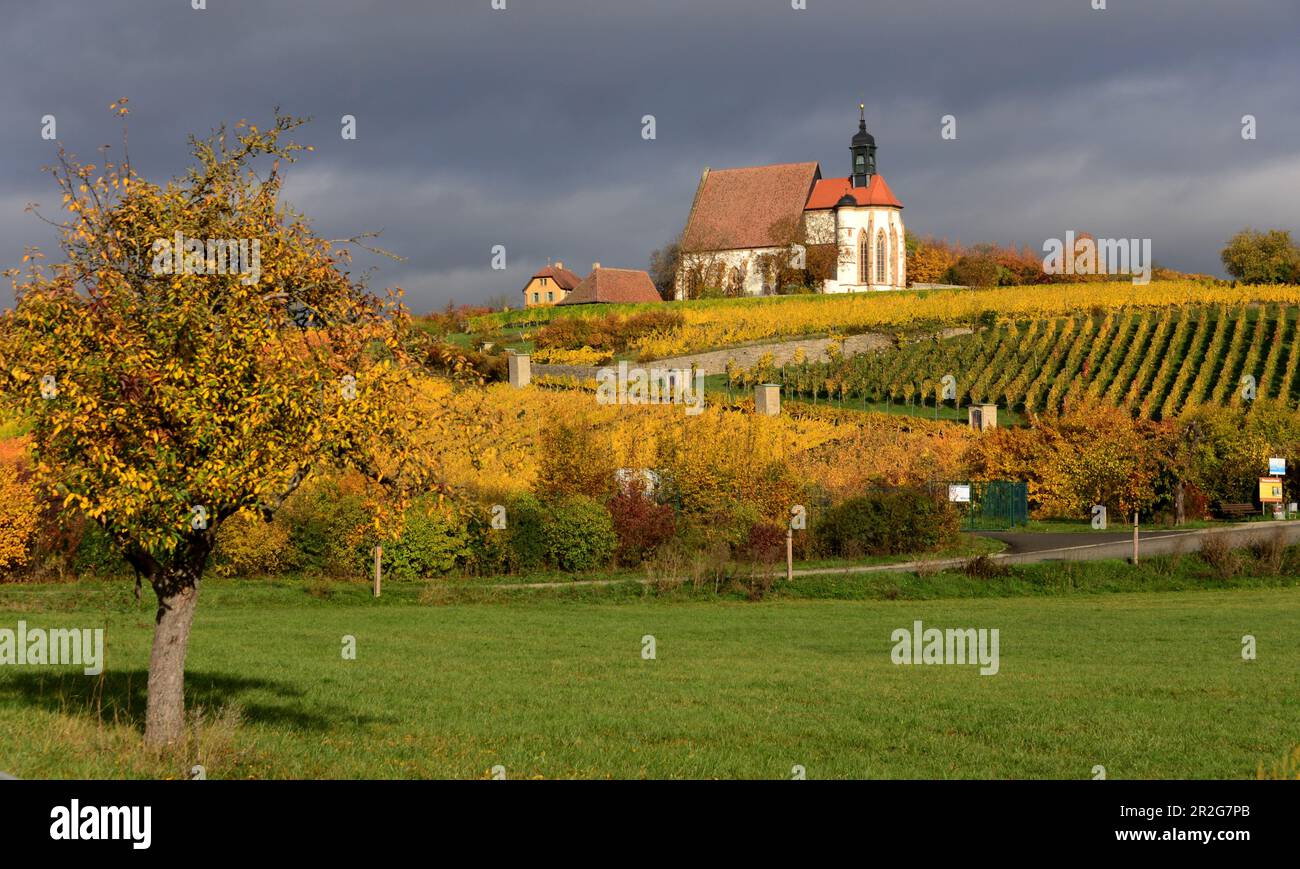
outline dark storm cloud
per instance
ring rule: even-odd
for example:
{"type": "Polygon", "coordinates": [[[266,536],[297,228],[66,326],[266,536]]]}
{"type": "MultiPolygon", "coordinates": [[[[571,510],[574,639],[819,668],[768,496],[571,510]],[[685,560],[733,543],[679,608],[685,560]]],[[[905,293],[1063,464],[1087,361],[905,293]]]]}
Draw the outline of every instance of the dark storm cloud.
{"type": "Polygon", "coordinates": [[[857,101],[866,101],[883,173],[904,203],[909,230],[963,240],[1030,244],[1079,228],[1104,236],[1152,237],[1157,261],[1188,270],[1218,272],[1221,242],[1245,224],[1299,228],[1294,198],[1300,183],[1300,65],[1295,50],[1300,8],[1293,0],[1110,0],[1100,13],[1086,0],[911,0],[907,2],[812,0],[799,12],[786,0],[509,0],[507,11],[492,11],[490,1],[360,2],[333,0],[208,0],[206,11],[192,11],[187,0],[45,0],[39,4],[5,2],[0,52],[0,262],[13,265],[29,242],[50,246],[53,238],[22,206],[58,199],[39,168],[53,159],[53,145],[38,138],[41,115],[56,115],[60,140],[83,157],[121,137],[107,103],[129,95],[131,150],[136,167],[157,181],[183,168],[185,135],[241,118],[266,120],[274,106],[316,119],[301,137],[318,150],[291,171],[288,194],[330,238],[383,229],[382,245],[408,258],[400,264],[361,257],[379,286],[402,285],[415,309],[515,292],[546,257],[560,258],[583,274],[591,262],[644,268],[649,252],[681,229],[701,168],[818,159],[827,175],[844,174],[857,101]],[[1259,140],[1240,139],[1241,116],[1258,116],[1259,140]],[[358,140],[340,140],[339,117],[356,115],[358,140]],[[490,271],[490,250],[504,243],[510,269],[490,271]],[[940,117],[957,116],[958,140],[940,139],[940,117]],[[658,139],[642,141],[639,120],[656,116],[658,139]]]}

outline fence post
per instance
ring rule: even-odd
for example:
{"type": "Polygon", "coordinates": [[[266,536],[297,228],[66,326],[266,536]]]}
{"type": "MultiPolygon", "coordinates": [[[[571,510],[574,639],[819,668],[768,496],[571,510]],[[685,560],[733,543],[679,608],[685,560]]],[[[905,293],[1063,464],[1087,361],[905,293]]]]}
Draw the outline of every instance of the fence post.
{"type": "Polygon", "coordinates": [[[1133,556],[1132,560],[1134,565],[1137,566],[1139,562],[1139,514],[1136,510],[1133,517],[1133,556]]]}
{"type": "Polygon", "coordinates": [[[786,552],[787,582],[792,582],[793,576],[793,546],[792,548],[793,533],[792,529],[787,528],[786,552]]]}
{"type": "Polygon", "coordinates": [[[376,599],[381,596],[381,573],[382,543],[377,543],[374,550],[374,566],[373,589],[373,595],[376,599]]]}

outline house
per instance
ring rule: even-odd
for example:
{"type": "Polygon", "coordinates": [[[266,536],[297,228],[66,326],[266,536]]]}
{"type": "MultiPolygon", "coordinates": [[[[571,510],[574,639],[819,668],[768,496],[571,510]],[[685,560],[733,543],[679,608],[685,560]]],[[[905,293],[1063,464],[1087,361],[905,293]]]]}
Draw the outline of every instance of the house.
{"type": "Polygon", "coordinates": [[[663,300],[646,271],[602,267],[599,263],[594,263],[590,274],[559,304],[568,305],[600,303],[628,303],[659,302],[663,300]]]}
{"type": "Polygon", "coordinates": [[[525,307],[553,305],[563,300],[581,282],[576,274],[564,268],[564,263],[558,261],[552,265],[547,265],[532,276],[523,290],[525,307]]]}
{"type": "Polygon", "coordinates": [[[875,138],[866,130],[864,105],[860,105],[859,127],[850,144],[851,175],[823,179],[820,164],[812,162],[717,170],[704,169],[681,241],[681,261],[676,281],[678,298],[684,298],[703,287],[721,289],[728,295],[767,295],[777,292],[780,271],[793,267],[811,272],[820,292],[833,293],[892,290],[907,287],[903,206],[877,170],[875,138]]]}

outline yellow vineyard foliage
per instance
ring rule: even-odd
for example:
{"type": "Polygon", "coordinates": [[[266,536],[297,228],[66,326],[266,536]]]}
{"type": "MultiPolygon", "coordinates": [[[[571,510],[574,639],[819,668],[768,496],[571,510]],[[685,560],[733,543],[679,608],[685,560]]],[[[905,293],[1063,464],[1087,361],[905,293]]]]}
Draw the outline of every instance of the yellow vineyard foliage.
{"type": "Polygon", "coordinates": [[[786,511],[797,488],[816,485],[836,497],[874,483],[903,484],[960,476],[961,458],[973,435],[963,427],[873,414],[833,419],[759,416],[749,411],[725,409],[708,400],[702,413],[692,417],[675,405],[600,405],[591,390],[514,389],[503,383],[480,388],[457,388],[442,379],[423,382],[421,414],[435,415],[454,436],[444,438],[445,447],[438,453],[436,474],[455,492],[488,501],[539,488],[566,491],[557,481],[583,477],[609,479],[617,468],[657,468],[673,476],[687,506],[703,513],[737,499],[763,505],[774,514],[786,511]],[[581,434],[560,438],[554,434],[561,429],[581,434]]]}
{"type": "Polygon", "coordinates": [[[1043,319],[1101,308],[1156,308],[1189,303],[1236,305],[1258,302],[1300,303],[1300,286],[1213,286],[1191,281],[1157,281],[1142,286],[1126,282],[1101,282],[935,291],[796,296],[682,304],[679,308],[685,319],[685,326],[668,333],[655,333],[639,339],[634,346],[642,359],[663,358],[750,342],[822,333],[901,329],[932,324],[969,322],[988,310],[1006,318],[1043,319]]]}
{"type": "Polygon", "coordinates": [[[538,348],[533,351],[531,357],[533,362],[540,364],[549,364],[583,366],[601,365],[611,361],[613,355],[609,351],[599,350],[585,346],[578,349],[538,348]]]}

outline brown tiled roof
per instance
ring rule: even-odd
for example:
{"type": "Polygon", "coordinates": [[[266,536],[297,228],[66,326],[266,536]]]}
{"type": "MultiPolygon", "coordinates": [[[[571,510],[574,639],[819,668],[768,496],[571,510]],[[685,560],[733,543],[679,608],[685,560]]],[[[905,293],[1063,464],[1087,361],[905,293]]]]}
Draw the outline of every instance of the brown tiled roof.
{"type": "Polygon", "coordinates": [[[686,252],[778,246],[791,241],[774,233],[778,223],[787,223],[795,229],[821,170],[816,162],[808,162],[710,171],[701,180],[681,243],[681,249],[686,252]]]}
{"type": "Polygon", "coordinates": [[[812,210],[834,208],[843,196],[849,195],[861,206],[890,206],[902,208],[902,204],[894,195],[881,175],[872,175],[869,185],[863,188],[853,188],[851,178],[831,178],[817,181],[807,201],[806,208],[812,210]]]}
{"type": "Polygon", "coordinates": [[[594,303],[621,303],[658,302],[662,300],[647,272],[627,269],[597,268],[564,299],[556,304],[563,305],[594,303]]]}
{"type": "Polygon", "coordinates": [[[535,279],[543,277],[551,278],[557,286],[566,291],[573,290],[582,281],[577,275],[568,269],[560,268],[549,264],[533,275],[529,282],[535,279]]]}

